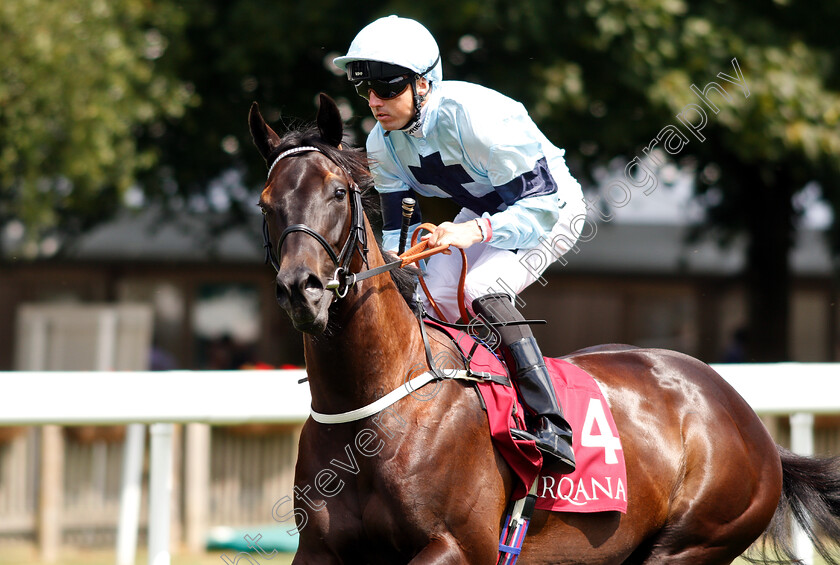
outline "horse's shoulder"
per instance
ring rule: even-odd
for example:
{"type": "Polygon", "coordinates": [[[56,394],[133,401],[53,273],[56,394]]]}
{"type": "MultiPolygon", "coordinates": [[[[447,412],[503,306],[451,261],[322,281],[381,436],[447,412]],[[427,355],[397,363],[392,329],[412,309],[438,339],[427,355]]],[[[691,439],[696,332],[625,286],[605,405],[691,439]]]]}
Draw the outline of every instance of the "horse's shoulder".
{"type": "Polygon", "coordinates": [[[426,325],[426,331],[428,336],[433,358],[440,369],[456,368],[460,369],[465,367],[461,350],[458,345],[461,337],[468,338],[467,334],[460,333],[455,336],[450,335],[445,331],[434,326],[426,325]],[[440,357],[443,352],[445,356],[440,357]]]}

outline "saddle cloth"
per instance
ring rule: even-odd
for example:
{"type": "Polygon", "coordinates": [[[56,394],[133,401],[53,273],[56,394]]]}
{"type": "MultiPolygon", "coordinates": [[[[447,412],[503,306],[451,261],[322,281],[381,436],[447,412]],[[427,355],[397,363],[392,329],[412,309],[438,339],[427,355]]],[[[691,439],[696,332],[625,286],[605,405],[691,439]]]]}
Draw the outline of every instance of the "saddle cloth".
{"type": "MultiPolygon", "coordinates": [[[[536,508],[546,510],[584,513],[610,511],[627,512],[627,485],[625,459],[618,432],[603,391],[593,377],[578,367],[561,359],[545,358],[558,400],[573,431],[573,447],[576,458],[576,471],[568,475],[556,475],[541,471],[542,458],[533,441],[515,438],[511,434],[511,428],[525,429],[524,411],[512,386],[487,380],[478,382],[476,388],[487,411],[491,434],[495,446],[511,468],[517,481],[513,494],[514,499],[523,497],[534,480],[538,479],[536,508]]],[[[509,376],[505,364],[489,349],[462,331],[435,324],[430,324],[448,334],[458,346],[469,361],[470,371],[477,375],[485,374],[509,376]]]]}

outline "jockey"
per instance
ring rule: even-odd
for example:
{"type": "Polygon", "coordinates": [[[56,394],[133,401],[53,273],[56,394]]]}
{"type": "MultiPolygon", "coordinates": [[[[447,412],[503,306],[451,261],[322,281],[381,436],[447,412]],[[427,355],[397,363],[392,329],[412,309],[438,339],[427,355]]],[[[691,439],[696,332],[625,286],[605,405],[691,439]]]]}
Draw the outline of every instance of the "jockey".
{"type": "MultiPolygon", "coordinates": [[[[517,294],[538,279],[549,263],[573,247],[577,237],[571,226],[573,218],[587,214],[580,186],[566,167],[563,150],[554,146],[535,125],[521,104],[489,88],[465,82],[443,81],[441,59],[437,43],[425,27],[411,19],[389,16],[372,22],[357,34],[346,55],[333,60],[367,101],[377,122],[366,142],[372,174],[382,202],[384,249],[397,250],[403,198],[417,195],[450,198],[463,207],[452,222],[442,222],[434,232],[423,237],[433,246],[448,244],[466,250],[469,267],[465,282],[466,304],[473,314],[497,326],[502,348],[526,411],[526,420],[547,467],[566,474],[574,470],[572,431],[559,406],[541,353],[528,324],[509,324],[524,319],[516,308],[517,294]],[[542,259],[536,266],[527,256],[537,248],[542,259]]],[[[461,264],[460,256],[439,254],[428,260],[425,276],[426,285],[443,313],[451,320],[459,319],[456,291],[461,264]]],[[[411,223],[419,224],[419,209],[411,223]]],[[[430,304],[426,295],[422,296],[427,310],[430,304]]]]}

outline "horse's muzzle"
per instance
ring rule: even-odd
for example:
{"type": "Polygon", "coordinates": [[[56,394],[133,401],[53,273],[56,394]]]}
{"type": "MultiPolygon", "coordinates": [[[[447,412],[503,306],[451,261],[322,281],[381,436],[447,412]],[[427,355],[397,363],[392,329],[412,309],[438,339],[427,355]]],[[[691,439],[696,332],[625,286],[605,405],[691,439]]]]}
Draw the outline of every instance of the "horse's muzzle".
{"type": "Polygon", "coordinates": [[[291,270],[281,270],[276,276],[276,295],[278,303],[288,314],[296,329],[308,333],[322,333],[326,327],[329,307],[332,300],[333,292],[326,290],[321,278],[309,268],[301,267],[291,270]]]}

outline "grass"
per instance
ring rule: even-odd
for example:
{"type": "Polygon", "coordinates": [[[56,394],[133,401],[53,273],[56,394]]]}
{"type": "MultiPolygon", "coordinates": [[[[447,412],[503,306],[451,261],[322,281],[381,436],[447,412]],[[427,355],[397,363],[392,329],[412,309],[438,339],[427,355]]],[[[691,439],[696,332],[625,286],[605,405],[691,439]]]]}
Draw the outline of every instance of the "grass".
{"type": "MultiPolygon", "coordinates": [[[[50,565],[115,565],[116,559],[114,550],[63,548],[59,560],[50,565]]],[[[0,547],[0,565],[48,565],[39,560],[37,552],[33,546],[14,546],[12,547],[0,547]]],[[[226,552],[210,552],[202,556],[173,555],[171,559],[171,565],[225,565],[221,557],[225,553],[229,559],[228,563],[232,562],[236,552],[228,551],[226,552]]],[[[255,561],[262,565],[290,565],[294,554],[283,553],[277,555],[270,560],[262,558],[255,561]]],[[[139,551],[134,565],[145,565],[149,562],[145,551],[139,551]]],[[[247,565],[248,561],[241,559],[238,565],[247,565]]]]}

